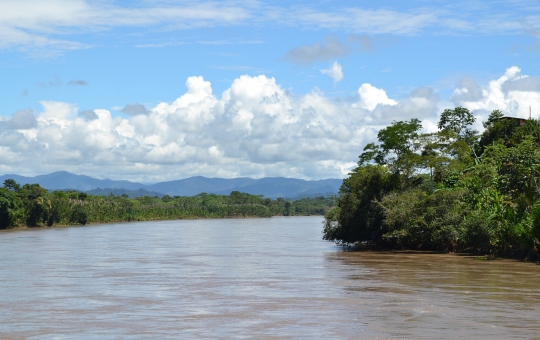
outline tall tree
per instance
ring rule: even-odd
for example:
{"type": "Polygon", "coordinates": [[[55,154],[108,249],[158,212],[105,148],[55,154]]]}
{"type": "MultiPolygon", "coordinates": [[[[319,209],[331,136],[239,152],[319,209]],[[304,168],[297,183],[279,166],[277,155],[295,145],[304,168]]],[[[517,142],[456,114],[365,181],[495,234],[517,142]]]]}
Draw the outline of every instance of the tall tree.
{"type": "Polygon", "coordinates": [[[6,179],[4,182],[4,188],[6,188],[12,191],[19,191],[21,187],[20,186],[15,180],[11,179],[6,179]]]}
{"type": "Polygon", "coordinates": [[[476,120],[473,114],[466,108],[461,107],[457,107],[454,109],[445,109],[441,115],[438,125],[440,130],[452,132],[455,136],[457,142],[463,142],[467,144],[477,160],[478,162],[478,156],[475,151],[475,147],[478,137],[478,131],[472,129],[471,127],[475,122],[476,120]]]}
{"type": "Polygon", "coordinates": [[[380,144],[371,143],[366,146],[363,153],[360,156],[359,167],[372,162],[381,165],[387,166],[392,173],[401,175],[405,183],[422,161],[417,152],[420,146],[419,142],[420,130],[422,126],[419,120],[414,118],[409,121],[395,121],[388,127],[380,130],[377,136],[380,144]]]}

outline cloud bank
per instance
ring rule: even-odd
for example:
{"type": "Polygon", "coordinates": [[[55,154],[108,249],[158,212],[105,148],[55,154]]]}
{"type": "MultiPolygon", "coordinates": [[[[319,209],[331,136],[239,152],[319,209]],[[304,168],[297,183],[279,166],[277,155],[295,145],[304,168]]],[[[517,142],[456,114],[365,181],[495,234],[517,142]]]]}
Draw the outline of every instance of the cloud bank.
{"type": "Polygon", "coordinates": [[[357,98],[351,102],[329,98],[317,90],[301,95],[295,95],[284,89],[274,79],[263,75],[238,77],[220,96],[214,94],[210,82],[196,76],[187,78],[185,92],[172,102],[163,102],[148,110],[138,103],[126,105],[127,116],[115,116],[106,109],[80,110],[73,104],[54,101],[41,101],[41,111],[22,110],[9,117],[0,115],[0,153],[2,157],[0,173],[14,173],[32,175],[64,170],[101,177],[120,178],[144,181],[172,180],[197,175],[216,177],[250,177],[279,176],[313,179],[344,177],[355,164],[366,143],[374,141],[378,130],[395,120],[405,120],[415,117],[421,119],[426,130],[435,128],[439,113],[449,105],[463,105],[473,110],[481,118],[494,109],[501,109],[505,114],[527,116],[529,103],[540,103],[540,90],[537,77],[522,75],[519,68],[511,67],[499,78],[482,87],[469,78],[461,79],[451,98],[452,104],[439,98],[430,87],[421,87],[411,92],[409,96],[399,99],[389,98],[385,90],[366,83],[359,86],[357,98]]]}

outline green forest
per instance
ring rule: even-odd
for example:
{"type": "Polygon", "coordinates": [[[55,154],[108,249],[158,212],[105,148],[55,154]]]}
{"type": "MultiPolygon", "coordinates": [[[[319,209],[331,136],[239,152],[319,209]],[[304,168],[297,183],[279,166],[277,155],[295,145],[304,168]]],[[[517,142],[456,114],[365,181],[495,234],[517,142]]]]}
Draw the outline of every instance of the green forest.
{"type": "Polygon", "coordinates": [[[326,214],[322,238],[341,244],[356,244],[387,248],[476,253],[535,260],[539,258],[538,247],[540,236],[540,120],[505,117],[496,109],[483,124],[485,131],[481,134],[471,128],[476,119],[467,108],[458,107],[442,112],[436,133],[421,133],[422,127],[420,120],[396,121],[379,131],[377,143],[367,144],[359,158],[358,165],[343,182],[337,206],[326,214]]]}
{"type": "Polygon", "coordinates": [[[196,196],[183,197],[175,196],[153,197],[143,196],[132,199],[125,195],[94,196],[83,192],[71,191],[58,191],[50,192],[37,184],[26,184],[22,186],[9,178],[0,189],[0,229],[7,229],[19,227],[33,227],[63,225],[133,221],[215,218],[265,217],[278,216],[309,215],[325,215],[336,203],[336,197],[324,198],[326,197],[307,198],[293,201],[280,198],[276,200],[234,191],[229,195],[219,195],[202,193],[196,196]]]}

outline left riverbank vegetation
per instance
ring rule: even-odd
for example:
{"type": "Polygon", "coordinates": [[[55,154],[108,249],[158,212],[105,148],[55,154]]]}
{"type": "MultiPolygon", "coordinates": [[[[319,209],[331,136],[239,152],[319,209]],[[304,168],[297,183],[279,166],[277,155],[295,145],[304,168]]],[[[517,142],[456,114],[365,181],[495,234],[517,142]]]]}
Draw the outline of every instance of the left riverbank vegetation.
{"type": "Polygon", "coordinates": [[[359,158],[358,165],[343,182],[337,206],[326,214],[322,238],[342,244],[359,243],[386,248],[478,253],[539,260],[540,219],[540,121],[535,119],[528,120],[504,117],[501,111],[492,111],[484,125],[485,131],[481,134],[471,128],[476,119],[467,108],[446,109],[441,115],[437,133],[421,133],[422,127],[420,120],[395,121],[377,134],[378,142],[367,145],[359,158]]]}
{"type": "Polygon", "coordinates": [[[132,199],[125,195],[93,196],[83,192],[71,191],[58,191],[50,192],[37,184],[26,184],[21,186],[12,179],[7,179],[0,191],[0,229],[7,229],[19,227],[33,227],[63,225],[133,221],[214,218],[262,217],[304,215],[325,215],[336,203],[336,197],[326,197],[305,198],[293,201],[281,198],[275,199],[234,191],[229,195],[201,194],[189,197],[170,196],[158,197],[143,196],[132,199]]]}

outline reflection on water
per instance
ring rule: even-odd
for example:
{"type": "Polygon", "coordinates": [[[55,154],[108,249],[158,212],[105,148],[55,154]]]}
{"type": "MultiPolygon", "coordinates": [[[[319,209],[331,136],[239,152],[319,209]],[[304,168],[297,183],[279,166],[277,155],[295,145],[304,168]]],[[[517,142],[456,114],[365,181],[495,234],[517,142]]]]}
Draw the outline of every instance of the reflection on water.
{"type": "Polygon", "coordinates": [[[234,338],[376,339],[397,338],[425,339],[484,338],[509,339],[540,338],[540,326],[537,321],[540,314],[540,266],[512,261],[480,261],[472,257],[431,254],[398,253],[343,252],[341,248],[320,240],[322,225],[320,216],[264,219],[170,221],[8,232],[0,234],[0,339],[47,339],[234,338]]]}

